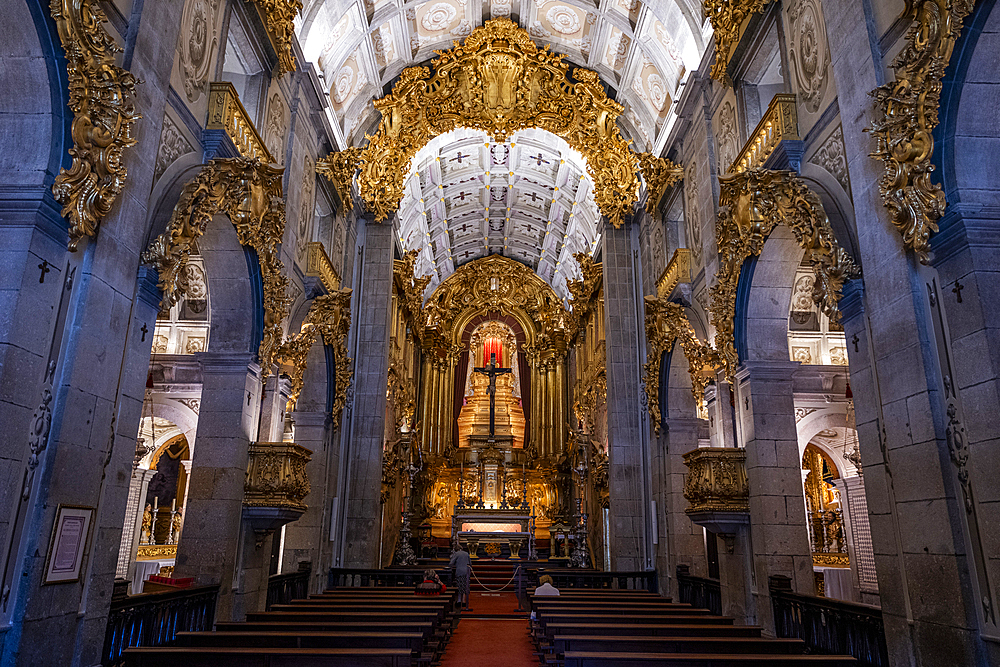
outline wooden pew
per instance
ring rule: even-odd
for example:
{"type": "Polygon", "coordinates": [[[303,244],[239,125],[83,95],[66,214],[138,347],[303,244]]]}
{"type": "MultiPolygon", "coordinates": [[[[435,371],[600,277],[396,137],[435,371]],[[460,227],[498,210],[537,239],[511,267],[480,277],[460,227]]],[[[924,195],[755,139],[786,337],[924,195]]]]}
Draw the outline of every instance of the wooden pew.
{"type": "Polygon", "coordinates": [[[313,631],[296,628],[281,630],[272,630],[252,632],[225,631],[203,632],[178,632],[176,642],[176,646],[193,647],[220,647],[233,646],[279,648],[406,648],[416,655],[422,651],[424,640],[424,633],[322,631],[313,631]]]}
{"type": "Polygon", "coordinates": [[[408,649],[372,648],[275,648],[253,647],[148,647],[126,649],[125,654],[126,667],[218,667],[410,667],[413,653],[408,649]]]}
{"type": "MultiPolygon", "coordinates": [[[[613,615],[615,621],[624,624],[709,624],[732,626],[734,622],[733,617],[724,617],[707,614],[663,614],[659,613],[641,614],[630,613],[613,615]]],[[[535,618],[541,625],[545,626],[549,623],[596,623],[607,622],[610,614],[604,614],[564,612],[555,612],[539,615],[535,618]]]]}
{"type": "Polygon", "coordinates": [[[329,621],[305,622],[276,619],[271,621],[257,622],[216,622],[216,631],[231,633],[250,633],[280,631],[327,632],[362,632],[419,633],[425,637],[432,636],[436,624],[432,620],[418,621],[329,621]]]}
{"type": "Polygon", "coordinates": [[[635,665],[683,667],[845,667],[857,664],[853,657],[846,656],[762,655],[687,654],[669,653],[624,653],[602,652],[569,652],[564,655],[565,667],[631,667],[635,665]]]}
{"type": "Polygon", "coordinates": [[[567,635],[557,634],[553,637],[556,654],[563,654],[570,652],[623,652],[646,653],[723,654],[739,653],[802,654],[805,649],[805,643],[798,639],[771,639],[755,637],[735,637],[731,636],[713,637],[698,636],[694,637],[664,636],[567,635]]]}
{"type": "Polygon", "coordinates": [[[743,626],[712,624],[657,624],[583,623],[549,623],[544,627],[550,638],[559,635],[637,636],[712,637],[761,637],[762,628],[758,626],[743,626]]]}

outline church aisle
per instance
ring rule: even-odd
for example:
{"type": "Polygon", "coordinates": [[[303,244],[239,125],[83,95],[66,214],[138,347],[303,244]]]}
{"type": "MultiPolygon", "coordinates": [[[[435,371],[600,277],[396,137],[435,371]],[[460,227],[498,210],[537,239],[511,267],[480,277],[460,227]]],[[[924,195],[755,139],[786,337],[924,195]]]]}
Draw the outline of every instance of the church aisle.
{"type": "Polygon", "coordinates": [[[440,667],[526,667],[539,663],[533,655],[534,650],[527,632],[527,621],[523,619],[514,620],[474,619],[463,618],[457,626],[444,654],[440,667]]]}

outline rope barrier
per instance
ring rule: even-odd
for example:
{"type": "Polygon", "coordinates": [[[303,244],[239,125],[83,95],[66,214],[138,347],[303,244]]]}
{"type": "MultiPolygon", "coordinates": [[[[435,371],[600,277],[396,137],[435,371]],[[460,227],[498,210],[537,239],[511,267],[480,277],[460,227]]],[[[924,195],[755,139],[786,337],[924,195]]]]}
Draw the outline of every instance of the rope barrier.
{"type": "Polygon", "coordinates": [[[499,592],[504,590],[513,582],[521,568],[520,564],[515,569],[513,574],[510,580],[500,588],[496,589],[490,589],[485,586],[478,578],[475,573],[470,566],[470,571],[472,575],[476,582],[480,584],[488,592],[499,592]]]}

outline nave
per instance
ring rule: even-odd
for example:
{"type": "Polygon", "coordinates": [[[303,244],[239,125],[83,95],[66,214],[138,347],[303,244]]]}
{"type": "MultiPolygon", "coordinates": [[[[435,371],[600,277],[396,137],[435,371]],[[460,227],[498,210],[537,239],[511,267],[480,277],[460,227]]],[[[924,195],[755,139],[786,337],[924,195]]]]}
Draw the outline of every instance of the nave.
{"type": "MultiPolygon", "coordinates": [[[[249,614],[243,622],[216,622],[213,630],[178,632],[169,646],[124,649],[124,666],[130,667],[306,667],[529,667],[536,664],[557,667],[624,667],[634,665],[685,667],[739,667],[745,665],[801,667],[838,667],[858,664],[852,656],[808,655],[805,641],[762,637],[762,627],[733,624],[735,619],[637,587],[617,589],[609,577],[588,578],[580,570],[505,567],[512,575],[503,587],[472,593],[468,605],[462,604],[460,588],[451,587],[433,596],[417,594],[409,583],[427,578],[421,571],[346,576],[355,586],[332,586],[318,594],[276,601],[264,612],[249,614]],[[543,581],[558,583],[557,594],[536,593],[540,571],[543,581]]],[[[442,581],[453,581],[454,571],[446,567],[437,572],[442,581]]],[[[488,577],[489,565],[479,571],[488,577]]]]}

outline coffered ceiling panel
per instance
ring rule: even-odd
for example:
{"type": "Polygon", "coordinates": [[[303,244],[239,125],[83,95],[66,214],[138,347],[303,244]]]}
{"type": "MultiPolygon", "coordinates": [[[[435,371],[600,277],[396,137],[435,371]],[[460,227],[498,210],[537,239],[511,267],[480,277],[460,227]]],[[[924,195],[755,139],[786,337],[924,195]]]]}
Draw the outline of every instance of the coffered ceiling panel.
{"type": "MultiPolygon", "coordinates": [[[[702,16],[700,0],[474,0],[307,0],[297,27],[305,58],[314,64],[329,97],[328,112],[341,148],[364,145],[364,132],[373,132],[379,119],[371,101],[388,93],[395,78],[407,67],[427,64],[437,50],[449,49],[490,18],[509,17],[527,30],[536,43],[564,55],[571,64],[597,71],[611,96],[626,108],[618,123],[637,151],[659,152],[674,120],[673,104],[687,71],[695,69],[712,31],[702,16]]],[[[480,131],[458,130],[432,140],[413,160],[396,222],[398,239],[405,250],[420,249],[417,274],[432,274],[431,289],[465,262],[497,252],[530,266],[566,298],[565,279],[578,277],[573,252],[592,252],[598,240],[599,221],[583,159],[560,138],[539,130],[526,130],[499,144],[480,131]]]]}

